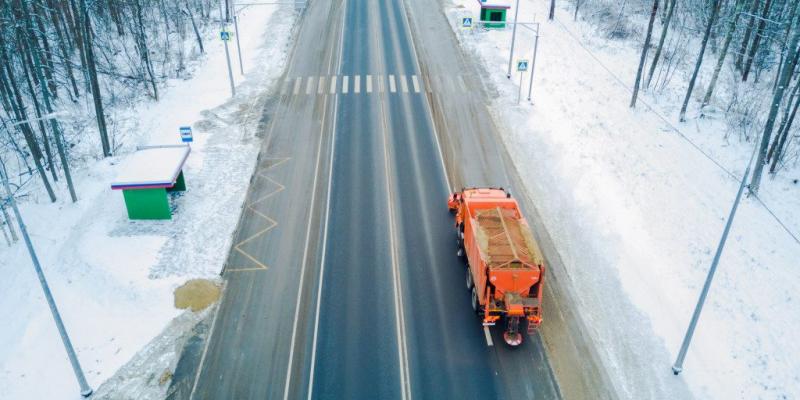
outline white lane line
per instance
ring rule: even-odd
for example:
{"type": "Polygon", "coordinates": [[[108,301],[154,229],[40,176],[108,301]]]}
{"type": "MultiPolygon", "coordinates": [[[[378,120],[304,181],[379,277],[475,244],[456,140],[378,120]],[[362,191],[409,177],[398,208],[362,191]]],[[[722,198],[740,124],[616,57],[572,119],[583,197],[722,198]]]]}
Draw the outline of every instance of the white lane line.
{"type": "Polygon", "coordinates": [[[405,75],[398,75],[400,83],[401,88],[403,93],[408,93],[409,91],[409,89],[406,77],[405,75]]]}
{"type": "Polygon", "coordinates": [[[349,90],[349,76],[344,75],[342,79],[342,94],[347,94],[349,90]]]}
{"type": "Polygon", "coordinates": [[[306,89],[306,94],[309,95],[313,93],[313,89],[315,88],[314,82],[314,78],[316,77],[309,77],[307,82],[306,89]]]}
{"type": "Polygon", "coordinates": [[[366,75],[366,92],[368,93],[372,93],[372,75],[366,75]]]}
{"type": "MultiPolygon", "coordinates": [[[[384,160],[384,174],[386,182],[387,200],[387,207],[389,218],[389,231],[390,235],[389,242],[391,251],[392,279],[398,352],[398,360],[400,367],[400,378],[402,386],[401,399],[406,400],[411,399],[411,388],[409,366],[407,351],[403,296],[399,262],[399,250],[397,245],[396,226],[394,215],[396,209],[393,201],[394,197],[390,192],[392,187],[390,173],[388,142],[388,130],[386,126],[386,102],[382,102],[381,114],[383,122],[382,133],[384,160]]],[[[392,77],[390,74],[390,82],[392,77]]]]}
{"type": "Polygon", "coordinates": [[[493,341],[488,326],[484,326],[483,328],[487,345],[488,346],[490,347],[493,346],[493,341]]]}
{"type": "Polygon", "coordinates": [[[338,76],[335,75],[331,77],[329,94],[335,94],[336,92],[337,84],[337,80],[338,76]]]}
{"type": "MultiPolygon", "coordinates": [[[[325,268],[325,257],[327,246],[328,227],[330,210],[332,181],[337,129],[336,126],[336,117],[334,117],[332,133],[330,158],[326,205],[326,214],[323,229],[323,239],[322,254],[316,304],[311,357],[311,364],[309,370],[309,379],[307,389],[307,400],[313,400],[313,390],[315,371],[317,342],[318,338],[321,298],[325,268]]],[[[342,19],[340,31],[339,50],[339,57],[337,61],[336,70],[341,72],[341,63],[343,52],[341,47],[344,42],[344,23],[347,12],[347,1],[345,1],[342,12],[342,19]]],[[[333,115],[337,115],[339,97],[335,97],[333,115]]],[[[284,395],[284,400],[288,400],[289,388],[289,381],[288,378],[284,395]]]]}
{"type": "Polygon", "coordinates": [[[360,93],[360,88],[361,76],[359,75],[355,75],[354,78],[354,85],[353,92],[356,93],[360,93]]]}
{"type": "Polygon", "coordinates": [[[415,94],[416,93],[420,93],[420,88],[419,81],[417,75],[412,75],[412,81],[415,94]]]}
{"type": "Polygon", "coordinates": [[[396,92],[396,87],[395,76],[390,74],[389,77],[389,86],[391,94],[396,92]]]}
{"type": "Polygon", "coordinates": [[[385,83],[383,75],[377,75],[378,85],[378,89],[379,93],[381,93],[385,92],[385,83]]]}
{"type": "Polygon", "coordinates": [[[203,370],[203,367],[211,341],[214,330],[219,314],[219,310],[222,304],[221,300],[216,303],[215,308],[214,315],[210,329],[206,335],[205,344],[203,352],[201,356],[200,362],[196,372],[194,382],[190,393],[189,400],[192,400],[196,391],[199,381],[200,376],[203,370]]]}
{"type": "Polygon", "coordinates": [[[457,80],[461,88],[462,92],[466,93],[468,90],[464,80],[463,81],[463,77],[461,75],[457,75],[457,80]]]}
{"type": "Polygon", "coordinates": [[[320,76],[317,90],[317,94],[321,95],[324,92],[325,86],[326,77],[324,76],[320,76]]]}
{"type": "Polygon", "coordinates": [[[294,84],[293,93],[294,95],[298,95],[299,93],[302,78],[301,77],[297,77],[294,84]]]}

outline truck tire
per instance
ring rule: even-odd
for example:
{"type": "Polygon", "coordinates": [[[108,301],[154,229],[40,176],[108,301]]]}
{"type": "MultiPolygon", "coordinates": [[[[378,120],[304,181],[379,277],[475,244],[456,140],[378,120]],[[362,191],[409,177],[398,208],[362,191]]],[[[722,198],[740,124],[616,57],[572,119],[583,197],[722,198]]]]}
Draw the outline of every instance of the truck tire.
{"type": "Polygon", "coordinates": [[[467,291],[471,290],[474,286],[473,279],[469,265],[467,265],[466,270],[466,281],[467,291]]]}
{"type": "Polygon", "coordinates": [[[477,292],[474,286],[473,287],[471,293],[472,294],[471,299],[472,307],[475,313],[477,314],[481,313],[480,312],[478,297],[477,292]]]}

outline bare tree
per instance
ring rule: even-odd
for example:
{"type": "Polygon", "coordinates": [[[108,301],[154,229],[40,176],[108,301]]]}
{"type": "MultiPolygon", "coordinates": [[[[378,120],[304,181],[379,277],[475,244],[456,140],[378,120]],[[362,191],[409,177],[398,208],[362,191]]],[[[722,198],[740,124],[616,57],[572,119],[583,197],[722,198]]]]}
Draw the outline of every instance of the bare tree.
{"type": "Polygon", "coordinates": [[[719,0],[713,0],[712,7],[712,14],[708,22],[707,26],[695,66],[694,71],[691,77],[685,98],[680,111],[680,120],[681,122],[685,121],[685,116],[690,98],[695,85],[700,68],[702,64],[703,58],[713,26],[716,21],[720,8],[720,4],[719,0]]]}
{"type": "Polygon", "coordinates": [[[651,40],[653,27],[659,4],[659,0],[654,0],[652,8],[647,32],[640,59],[630,105],[631,109],[635,107],[638,96],[643,70],[651,40]]]}
{"type": "Polygon", "coordinates": [[[660,58],[668,31],[674,12],[678,0],[672,0],[669,4],[668,8],[668,12],[664,21],[662,25],[662,29],[658,45],[649,69],[648,77],[646,82],[645,87],[649,87],[651,83],[656,67],[660,58]]]}
{"type": "Polygon", "coordinates": [[[724,63],[731,42],[733,38],[733,34],[736,29],[736,25],[744,5],[744,0],[737,0],[732,16],[730,18],[727,29],[722,48],[720,49],[716,65],[710,82],[702,102],[702,107],[708,106],[724,63]]]}

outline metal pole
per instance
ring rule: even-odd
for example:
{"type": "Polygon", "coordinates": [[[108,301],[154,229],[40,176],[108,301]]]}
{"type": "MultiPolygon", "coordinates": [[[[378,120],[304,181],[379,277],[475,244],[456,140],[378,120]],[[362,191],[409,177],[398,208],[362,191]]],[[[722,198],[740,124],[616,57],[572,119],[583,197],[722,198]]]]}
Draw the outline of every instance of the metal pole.
{"type": "Polygon", "coordinates": [[[18,226],[24,239],[43,291],[70,361],[74,373],[80,385],[80,394],[84,397],[88,397],[93,393],[93,389],[88,385],[60,315],[40,265],[25,225],[14,198],[11,192],[8,180],[4,170],[4,166],[0,163],[0,175],[6,192],[17,220],[18,226]]]}
{"type": "Polygon", "coordinates": [[[518,99],[517,103],[519,106],[521,99],[521,95],[523,83],[524,73],[524,71],[520,71],[520,80],[518,94],[518,99]]]}
{"type": "Polygon", "coordinates": [[[674,375],[678,375],[683,370],[683,363],[707,295],[731,227],[736,212],[750,172],[750,166],[748,166],[743,177],[736,197],[728,219],[706,280],[697,303],[696,307],[679,352],[679,354],[672,368],[674,375]]]}
{"type": "Polygon", "coordinates": [[[529,90],[527,100],[531,102],[532,89],[535,70],[535,66],[536,62],[538,46],[539,32],[539,26],[537,23],[536,34],[534,44],[533,56],[531,66],[531,74],[530,79],[529,90]]]}
{"type": "Polygon", "coordinates": [[[519,0],[517,0],[515,10],[514,22],[512,32],[512,38],[508,65],[507,78],[510,79],[511,77],[511,72],[513,60],[513,55],[515,42],[515,38],[517,25],[516,23],[518,19],[519,4],[519,0]]]}
{"type": "Polygon", "coordinates": [[[226,57],[227,65],[228,68],[230,85],[232,96],[235,96],[235,88],[234,81],[228,47],[228,40],[223,40],[226,57]]]}
{"type": "Polygon", "coordinates": [[[244,75],[243,69],[242,54],[240,46],[239,36],[238,19],[238,15],[234,14],[234,18],[233,18],[236,35],[236,39],[238,58],[239,59],[240,71],[241,75],[244,75]]]}

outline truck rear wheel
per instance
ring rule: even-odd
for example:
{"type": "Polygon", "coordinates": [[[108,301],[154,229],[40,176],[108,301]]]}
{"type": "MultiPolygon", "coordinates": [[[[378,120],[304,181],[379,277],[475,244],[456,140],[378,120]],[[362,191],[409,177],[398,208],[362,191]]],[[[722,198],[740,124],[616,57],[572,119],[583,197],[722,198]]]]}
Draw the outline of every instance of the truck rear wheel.
{"type": "Polygon", "coordinates": [[[474,285],[473,283],[473,279],[469,265],[467,265],[466,270],[466,283],[467,289],[468,291],[472,289],[474,285]]]}
{"type": "Polygon", "coordinates": [[[471,299],[472,307],[475,313],[479,315],[479,304],[477,292],[474,286],[473,287],[471,293],[472,294],[471,299]]]}

